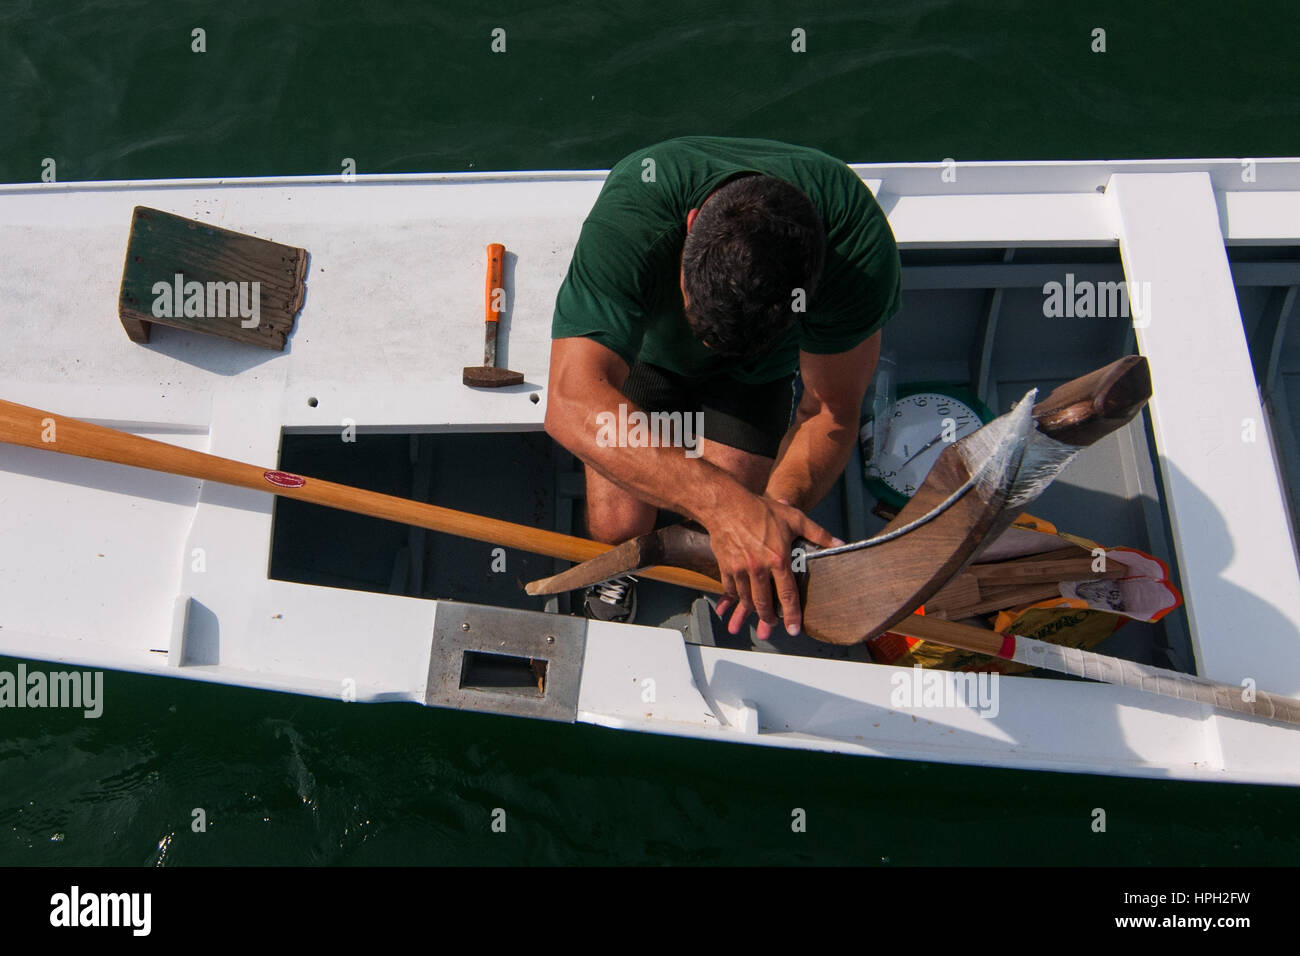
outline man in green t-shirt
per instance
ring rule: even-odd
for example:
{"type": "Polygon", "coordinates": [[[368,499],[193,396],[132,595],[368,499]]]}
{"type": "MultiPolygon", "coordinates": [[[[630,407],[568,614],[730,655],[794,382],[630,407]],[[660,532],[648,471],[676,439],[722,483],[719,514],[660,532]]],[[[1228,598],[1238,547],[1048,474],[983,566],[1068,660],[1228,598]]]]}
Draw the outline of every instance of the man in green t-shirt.
{"type": "MultiPolygon", "coordinates": [[[[736,634],[752,610],[760,615],[759,638],[768,637],[781,609],[787,631],[798,633],[802,617],[789,552],[796,536],[826,547],[835,541],[804,514],[824,496],[843,470],[857,434],[860,404],[879,357],[879,330],[900,306],[900,265],[892,231],[868,187],[844,163],[816,150],[756,138],[682,137],[642,149],[614,165],[585,223],[555,305],[546,430],[587,464],[587,524],[591,535],[612,544],[651,530],[660,507],[688,516],[707,528],[726,592],[717,609],[736,634]],[[660,430],[638,427],[637,412],[659,413],[660,430]],[[791,417],[795,371],[802,378],[802,395],[791,417]],[[678,448],[659,441],[670,432],[678,448]]],[[[635,610],[632,581],[625,579],[588,591],[587,613],[605,620],[630,620],[635,610]]]]}

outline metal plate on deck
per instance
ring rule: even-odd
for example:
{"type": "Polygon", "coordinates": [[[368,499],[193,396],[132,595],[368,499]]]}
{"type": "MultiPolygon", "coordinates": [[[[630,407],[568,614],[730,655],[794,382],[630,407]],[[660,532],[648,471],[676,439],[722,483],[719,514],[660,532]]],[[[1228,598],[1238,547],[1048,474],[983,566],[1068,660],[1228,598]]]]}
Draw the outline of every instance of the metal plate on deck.
{"type": "Polygon", "coordinates": [[[427,705],[572,722],[576,717],[587,622],[585,618],[440,600],[435,616],[429,674],[425,701],[427,705]]]}

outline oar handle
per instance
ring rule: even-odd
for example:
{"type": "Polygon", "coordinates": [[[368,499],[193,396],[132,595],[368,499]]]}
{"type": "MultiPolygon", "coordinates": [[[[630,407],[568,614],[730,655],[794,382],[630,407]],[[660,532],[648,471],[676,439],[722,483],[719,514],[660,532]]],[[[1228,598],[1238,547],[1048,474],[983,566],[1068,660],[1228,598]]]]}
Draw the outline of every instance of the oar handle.
{"type": "MultiPolygon", "coordinates": [[[[577,562],[585,561],[610,549],[609,545],[555,532],[249,464],[149,439],[111,428],[0,400],[0,441],[18,445],[237,486],[498,545],[577,562]]],[[[653,568],[643,573],[645,577],[698,590],[719,591],[719,582],[698,573],[676,568],[653,568]]]]}

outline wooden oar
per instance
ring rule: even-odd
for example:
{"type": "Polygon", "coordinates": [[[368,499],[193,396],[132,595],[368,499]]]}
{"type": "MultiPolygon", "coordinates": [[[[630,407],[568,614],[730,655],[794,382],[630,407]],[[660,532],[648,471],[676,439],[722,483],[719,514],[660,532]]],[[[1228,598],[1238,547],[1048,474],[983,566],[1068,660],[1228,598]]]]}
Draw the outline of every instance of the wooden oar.
{"type": "MultiPolygon", "coordinates": [[[[233,485],[573,561],[587,560],[609,550],[609,546],[592,541],[275,470],[269,470],[0,400],[0,441],[18,445],[233,485]]],[[[1300,701],[1257,691],[1254,702],[1242,700],[1241,689],[1174,672],[1021,637],[1012,637],[956,623],[912,615],[892,628],[895,632],[920,639],[1182,699],[1190,699],[1239,712],[1292,723],[1300,723],[1300,701]]],[[[703,575],[677,568],[652,568],[640,573],[648,578],[721,594],[720,583],[703,575]]]]}
{"type": "Polygon", "coordinates": [[[1102,682],[1106,682],[1177,699],[1191,700],[1239,713],[1291,724],[1300,724],[1300,700],[1256,690],[1252,699],[1246,699],[1242,688],[1166,669],[1020,636],[1009,635],[927,616],[912,615],[890,628],[895,633],[943,645],[1102,682]]]}
{"type": "MultiPolygon", "coordinates": [[[[109,428],[0,400],[0,441],[18,445],[232,485],[485,542],[577,562],[588,560],[609,550],[610,545],[545,530],[244,463],[180,447],[109,428]]],[[[721,584],[711,577],[681,568],[655,567],[642,572],[645,577],[697,590],[721,593],[721,584]]]]}

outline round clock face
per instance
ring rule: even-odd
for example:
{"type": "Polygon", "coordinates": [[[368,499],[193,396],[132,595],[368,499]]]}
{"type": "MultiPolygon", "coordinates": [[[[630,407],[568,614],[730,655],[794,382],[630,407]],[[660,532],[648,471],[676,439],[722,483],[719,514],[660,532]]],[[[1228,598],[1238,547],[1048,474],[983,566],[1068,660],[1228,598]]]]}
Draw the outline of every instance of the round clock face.
{"type": "MultiPolygon", "coordinates": [[[[876,479],[902,498],[910,498],[921,485],[939,456],[948,445],[978,429],[985,423],[982,417],[971,405],[950,395],[935,391],[923,391],[900,398],[891,406],[885,424],[883,442],[867,466],[866,477],[876,479]]],[[[873,434],[878,430],[873,422],[873,434]]]]}

